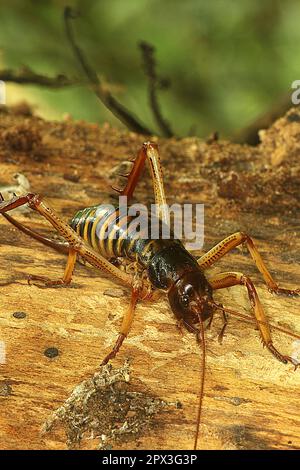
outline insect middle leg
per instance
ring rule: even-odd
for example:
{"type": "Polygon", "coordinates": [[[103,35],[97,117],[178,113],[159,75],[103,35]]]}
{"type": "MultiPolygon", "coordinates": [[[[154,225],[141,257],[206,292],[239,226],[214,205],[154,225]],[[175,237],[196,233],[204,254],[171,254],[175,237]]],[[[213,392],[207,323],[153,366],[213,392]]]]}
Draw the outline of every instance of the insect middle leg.
{"type": "MultiPolygon", "coordinates": [[[[132,277],[118,269],[102,256],[86,244],[82,238],[65,222],[64,222],[46,202],[42,200],[39,195],[28,193],[27,195],[13,198],[9,201],[4,201],[0,203],[0,214],[3,213],[27,203],[30,207],[38,212],[48,220],[53,226],[65,239],[73,250],[92,265],[97,268],[102,270],[114,276],[124,284],[131,287],[132,283],[132,277]]],[[[68,280],[74,259],[75,256],[73,252],[69,256],[69,263],[66,269],[65,275],[68,280]]]]}
{"type": "Polygon", "coordinates": [[[270,291],[277,294],[294,295],[300,295],[300,289],[288,289],[279,287],[278,285],[269,272],[252,239],[246,234],[242,232],[236,232],[223,240],[201,257],[197,260],[202,269],[208,268],[230,251],[240,245],[246,243],[248,249],[255,263],[270,291]]]}
{"type": "Polygon", "coordinates": [[[233,272],[224,272],[226,273],[221,273],[208,280],[213,289],[219,289],[231,287],[237,285],[241,285],[246,286],[251,306],[252,306],[259,331],[260,331],[263,343],[274,356],[280,361],[284,363],[290,362],[296,366],[295,361],[289,356],[283,355],[274,347],[272,340],[269,326],[264,311],[253,283],[250,278],[241,273],[233,272]]]}
{"type": "Polygon", "coordinates": [[[63,277],[61,279],[53,280],[47,277],[36,275],[29,275],[28,280],[29,285],[34,281],[38,281],[42,283],[42,286],[36,283],[32,283],[39,287],[53,287],[51,286],[61,287],[69,285],[72,279],[77,257],[77,252],[71,245],[69,248],[68,258],[63,277]]]}

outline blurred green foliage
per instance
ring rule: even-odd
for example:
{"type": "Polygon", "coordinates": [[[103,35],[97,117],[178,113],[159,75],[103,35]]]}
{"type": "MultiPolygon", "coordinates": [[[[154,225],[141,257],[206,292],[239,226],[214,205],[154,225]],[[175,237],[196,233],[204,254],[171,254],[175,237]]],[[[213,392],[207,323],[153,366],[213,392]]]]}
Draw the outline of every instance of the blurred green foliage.
{"type": "MultiPolygon", "coordinates": [[[[148,126],[156,130],[147,98],[147,80],[144,75],[138,42],[144,39],[155,46],[159,75],[171,79],[171,87],[159,93],[160,104],[164,115],[178,135],[183,136],[191,133],[205,136],[218,129],[223,135],[229,135],[250,122],[280,99],[282,95],[289,93],[292,81],[300,78],[298,59],[300,4],[298,0],[244,0],[240,2],[232,0],[184,0],[82,0],[65,2],[60,0],[2,0],[0,4],[0,60],[2,67],[18,68],[25,64],[38,73],[52,75],[62,73],[70,77],[83,77],[81,69],[73,56],[64,31],[63,20],[63,8],[68,4],[78,10],[82,16],[74,21],[77,41],[101,78],[110,85],[114,95],[148,126]]],[[[32,86],[19,86],[21,95],[30,102],[32,96],[39,105],[39,113],[47,117],[61,118],[64,113],[70,113],[74,118],[99,122],[108,121],[117,126],[122,126],[101,104],[88,88],[77,86],[54,91],[32,86]]]]}

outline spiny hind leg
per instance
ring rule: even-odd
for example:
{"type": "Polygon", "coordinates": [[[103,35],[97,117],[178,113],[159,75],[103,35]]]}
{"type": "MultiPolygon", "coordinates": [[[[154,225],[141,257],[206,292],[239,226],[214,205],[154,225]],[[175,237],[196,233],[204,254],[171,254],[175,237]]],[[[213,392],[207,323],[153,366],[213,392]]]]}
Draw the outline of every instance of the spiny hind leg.
{"type": "Polygon", "coordinates": [[[164,187],[163,176],[159,153],[157,144],[151,142],[143,143],[143,147],[147,157],[149,165],[153,186],[156,208],[156,216],[161,219],[164,223],[168,224],[169,219],[169,215],[165,193],[164,187]]]}
{"type": "MultiPolygon", "coordinates": [[[[52,225],[65,239],[73,250],[93,266],[110,274],[117,278],[119,281],[128,286],[132,286],[132,277],[118,269],[102,256],[86,244],[82,238],[65,222],[61,219],[51,207],[36,194],[29,193],[26,195],[12,198],[10,201],[4,201],[0,203],[0,214],[3,213],[27,203],[30,207],[38,212],[49,221],[52,225]]],[[[65,274],[68,281],[69,272],[72,265],[72,260],[73,254],[71,254],[67,268],[65,274]]]]}
{"type": "MultiPolygon", "coordinates": [[[[68,259],[63,278],[56,280],[52,280],[48,277],[33,275],[28,275],[28,283],[37,285],[38,287],[65,286],[70,284],[76,261],[77,254],[72,247],[69,247],[68,243],[64,242],[58,242],[50,239],[27,227],[12,217],[8,214],[3,212],[2,216],[13,225],[18,229],[27,235],[37,240],[47,246],[49,246],[62,253],[68,254],[68,259]],[[40,281],[42,285],[32,282],[33,280],[40,281]]],[[[5,202],[3,197],[0,192],[0,202],[5,202]]]]}
{"type": "Polygon", "coordinates": [[[53,280],[47,277],[36,275],[28,275],[28,283],[36,285],[38,287],[44,287],[42,288],[51,287],[64,287],[68,286],[71,282],[76,262],[77,257],[77,253],[75,249],[70,246],[68,256],[67,263],[65,269],[64,275],[61,279],[53,280]],[[37,282],[31,282],[33,281],[39,281],[37,282]]]}
{"type": "Polygon", "coordinates": [[[166,203],[166,199],[163,180],[163,176],[157,144],[152,142],[145,142],[141,148],[130,172],[125,175],[119,175],[128,178],[127,182],[123,190],[121,189],[113,187],[121,196],[127,196],[129,201],[132,197],[135,189],[142,172],[146,159],[148,160],[153,186],[156,208],[156,215],[167,223],[168,221],[168,213],[166,203]]]}
{"type": "Polygon", "coordinates": [[[251,256],[255,263],[270,291],[278,294],[282,294],[294,296],[300,295],[300,289],[288,289],[279,287],[278,285],[269,272],[252,239],[246,234],[242,232],[236,232],[223,240],[201,257],[198,260],[199,265],[203,270],[211,266],[231,250],[244,243],[246,244],[251,256]]]}
{"type": "Polygon", "coordinates": [[[254,313],[258,328],[260,332],[263,343],[274,356],[280,361],[284,363],[291,362],[296,368],[298,364],[296,364],[294,359],[289,356],[283,355],[277,350],[273,344],[270,331],[269,325],[262,306],[255,288],[250,278],[241,273],[233,272],[224,272],[226,273],[221,273],[208,280],[214,290],[231,287],[237,285],[244,285],[247,289],[249,300],[254,313]]]}
{"type": "MultiPolygon", "coordinates": [[[[52,240],[29,228],[18,221],[9,215],[10,214],[2,213],[3,217],[18,229],[27,235],[35,239],[41,243],[54,249],[59,252],[64,254],[68,254],[69,246],[67,242],[57,241],[52,240]]],[[[0,196],[0,201],[3,200],[0,196]]],[[[0,195],[1,197],[1,192],[0,195]]]]}
{"type": "Polygon", "coordinates": [[[122,189],[112,186],[112,189],[116,191],[121,196],[126,196],[128,202],[132,197],[139,179],[143,170],[146,158],[146,152],[143,144],[137,156],[134,160],[129,160],[134,163],[130,172],[126,174],[121,174],[117,176],[127,178],[127,182],[124,188],[122,189]]]}

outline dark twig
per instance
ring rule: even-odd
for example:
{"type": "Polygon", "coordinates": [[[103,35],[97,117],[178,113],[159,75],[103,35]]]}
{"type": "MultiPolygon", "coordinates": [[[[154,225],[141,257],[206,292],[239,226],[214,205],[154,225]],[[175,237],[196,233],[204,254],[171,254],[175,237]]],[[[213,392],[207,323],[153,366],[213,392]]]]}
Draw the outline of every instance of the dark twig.
{"type": "Polygon", "coordinates": [[[161,78],[157,75],[156,70],[156,63],[154,55],[156,49],[152,45],[144,41],[138,43],[142,53],[143,62],[145,73],[148,79],[148,89],[150,106],[152,110],[153,115],[158,125],[164,136],[168,137],[172,137],[174,135],[169,124],[162,115],[159,105],[157,95],[157,89],[165,89],[169,87],[169,81],[161,78]]]}
{"type": "Polygon", "coordinates": [[[80,84],[79,80],[72,80],[63,75],[60,74],[54,77],[49,77],[33,72],[29,67],[23,67],[16,71],[9,69],[0,70],[0,80],[7,82],[11,82],[19,84],[31,84],[45,87],[54,88],[62,88],[68,86],[76,85],[80,84]]]}
{"type": "Polygon", "coordinates": [[[66,33],[68,39],[73,51],[83,70],[90,82],[93,90],[99,99],[112,113],[115,116],[129,129],[140,134],[147,135],[153,134],[153,132],[141,124],[136,117],[131,114],[129,110],[116,100],[107,89],[103,86],[96,73],[87,62],[82,51],[76,43],[73,32],[70,20],[76,18],[77,16],[70,7],[66,7],[64,11],[64,18],[66,33]]]}

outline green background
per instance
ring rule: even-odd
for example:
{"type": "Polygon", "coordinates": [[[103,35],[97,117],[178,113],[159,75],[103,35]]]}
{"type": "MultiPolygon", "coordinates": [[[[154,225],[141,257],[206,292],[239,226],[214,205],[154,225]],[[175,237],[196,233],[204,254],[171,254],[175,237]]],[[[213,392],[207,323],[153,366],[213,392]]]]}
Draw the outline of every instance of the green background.
{"type": "MultiPolygon", "coordinates": [[[[281,97],[291,92],[291,83],[300,77],[299,57],[300,35],[300,2],[296,0],[277,1],[265,0],[222,1],[186,0],[91,0],[66,2],[57,0],[26,1],[2,0],[0,4],[0,67],[17,69],[23,65],[30,66],[35,72],[51,75],[62,73],[70,77],[83,77],[81,69],[73,55],[65,35],[63,23],[63,9],[67,4],[77,9],[82,14],[74,23],[76,39],[100,77],[107,83],[114,95],[148,126],[157,131],[147,99],[147,80],[144,73],[138,42],[144,39],[155,46],[159,74],[170,79],[171,88],[159,92],[159,101],[165,117],[170,122],[175,133],[180,136],[195,134],[204,137],[217,129],[223,136],[230,136],[276,104],[281,97]]],[[[61,119],[66,112],[75,118],[101,123],[108,121],[117,126],[123,127],[105,108],[87,87],[79,86],[57,90],[51,90],[34,86],[7,86],[7,103],[22,98],[35,103],[37,112],[48,118],[61,119]]]]}

